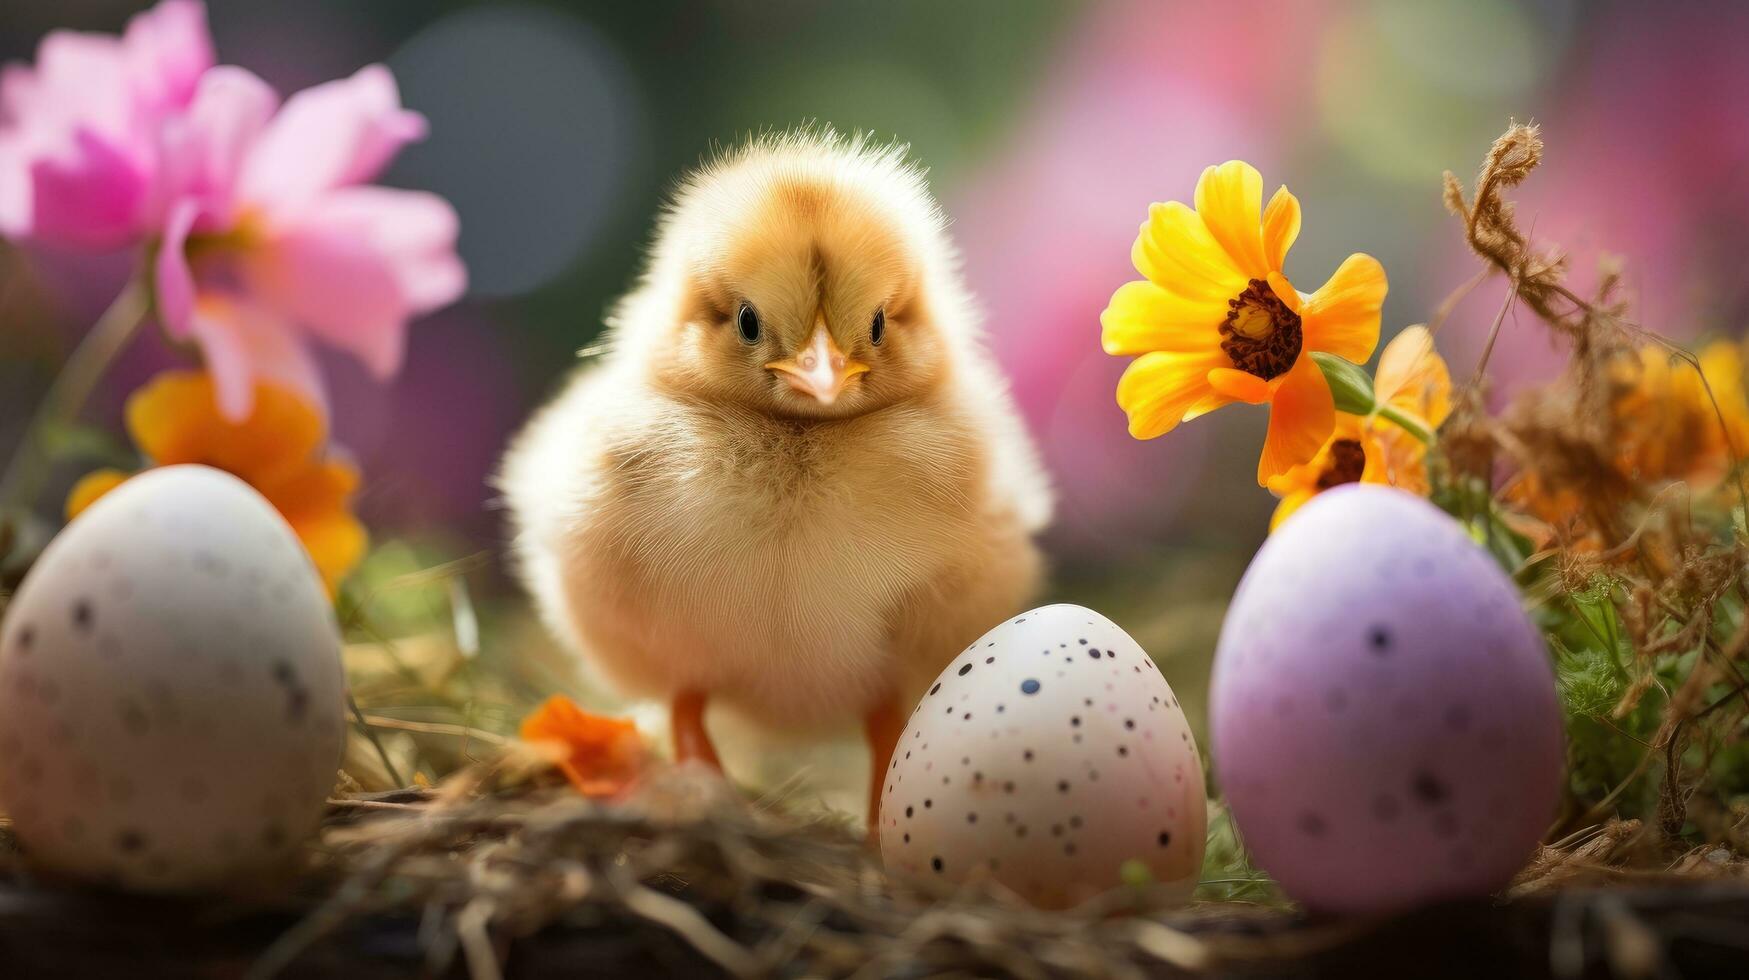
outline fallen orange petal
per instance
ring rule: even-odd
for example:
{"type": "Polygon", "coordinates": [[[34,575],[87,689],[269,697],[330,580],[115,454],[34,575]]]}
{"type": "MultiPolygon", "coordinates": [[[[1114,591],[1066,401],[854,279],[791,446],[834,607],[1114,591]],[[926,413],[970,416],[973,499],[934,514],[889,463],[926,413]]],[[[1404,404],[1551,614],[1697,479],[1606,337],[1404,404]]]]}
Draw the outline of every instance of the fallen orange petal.
{"type": "Polygon", "coordinates": [[[124,482],[131,475],[116,469],[102,469],[86,475],[77,482],[69,493],[65,506],[65,519],[70,522],[97,500],[124,482]]]}
{"type": "Polygon", "coordinates": [[[647,760],[644,742],[634,723],[628,720],[605,717],[586,712],[564,695],[553,695],[522,721],[518,734],[524,741],[555,744],[563,749],[557,765],[578,792],[591,797],[613,796],[623,792],[641,773],[647,760]]]}

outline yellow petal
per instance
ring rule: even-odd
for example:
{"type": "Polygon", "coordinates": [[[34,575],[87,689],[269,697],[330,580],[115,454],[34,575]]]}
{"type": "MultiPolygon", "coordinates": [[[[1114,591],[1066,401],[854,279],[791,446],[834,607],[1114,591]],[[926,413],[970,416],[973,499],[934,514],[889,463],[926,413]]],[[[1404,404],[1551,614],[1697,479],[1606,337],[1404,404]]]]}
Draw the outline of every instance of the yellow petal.
{"type": "Polygon", "coordinates": [[[350,513],[351,499],[360,481],[358,469],[342,459],[305,459],[298,468],[256,487],[292,526],[321,573],[332,594],[340,582],[364,556],[369,541],[365,527],[350,513]]]}
{"type": "Polygon", "coordinates": [[[1708,411],[1715,402],[1718,408],[1711,427],[1716,428],[1718,416],[1722,416],[1725,424],[1722,434],[1727,464],[1732,454],[1740,458],[1749,452],[1749,403],[1743,386],[1744,368],[1741,350],[1737,344],[1722,340],[1713,342],[1700,352],[1698,359],[1712,397],[1706,403],[1708,411]]]}
{"type": "Polygon", "coordinates": [[[127,428],[136,446],[156,465],[171,465],[206,461],[211,426],[216,418],[212,382],[204,373],[185,371],[166,371],[156,376],[128,398],[125,411],[127,428]]]}
{"type": "Polygon", "coordinates": [[[1148,221],[1143,224],[1132,250],[1132,261],[1139,272],[1160,287],[1187,299],[1224,303],[1244,290],[1246,279],[1196,212],[1178,201],[1151,205],[1148,221]]]}
{"type": "Polygon", "coordinates": [[[368,545],[368,534],[361,522],[343,509],[308,515],[290,522],[332,596],[346,575],[362,560],[368,545]]]}
{"type": "Polygon", "coordinates": [[[1209,370],[1207,381],[1214,390],[1231,399],[1251,404],[1262,404],[1270,399],[1270,390],[1268,382],[1248,372],[1234,368],[1222,366],[1209,370]]]}
{"type": "Polygon", "coordinates": [[[1740,461],[1749,451],[1749,399],[1746,395],[1743,383],[1745,373],[1741,348],[1735,343],[1721,340],[1713,343],[1701,352],[1699,357],[1703,375],[1706,379],[1725,423],[1723,434],[1727,460],[1733,455],[1740,461]]]}
{"type": "Polygon", "coordinates": [[[1378,261],[1361,252],[1348,257],[1325,284],[1304,300],[1301,311],[1305,349],[1332,353],[1359,364],[1369,360],[1376,346],[1380,327],[1380,312],[1387,290],[1386,274],[1378,261]]]}
{"type": "Polygon", "coordinates": [[[1721,399],[1726,395],[1738,393],[1741,388],[1744,371],[1741,352],[1736,343],[1720,340],[1711,343],[1701,351],[1698,357],[1702,373],[1721,399]]]}
{"type": "Polygon", "coordinates": [[[1147,280],[1127,282],[1118,289],[1101,315],[1103,347],[1106,353],[1116,355],[1137,355],[1153,351],[1203,351],[1219,345],[1219,326],[1226,314],[1225,303],[1188,299],[1165,290],[1147,280]]]}
{"type": "Polygon", "coordinates": [[[1266,267],[1272,272],[1281,270],[1287,253],[1296,239],[1301,227],[1301,209],[1296,197],[1283,185],[1275,192],[1263,214],[1262,245],[1266,267]]]}
{"type": "Polygon", "coordinates": [[[1304,300],[1288,279],[1281,272],[1271,271],[1267,277],[1267,282],[1276,297],[1295,314],[1302,314],[1304,300]]]}
{"type": "Polygon", "coordinates": [[[325,437],[325,424],[314,408],[289,391],[268,385],[258,385],[251,414],[241,422],[231,422],[220,416],[213,380],[205,373],[173,371],[161,374],[130,396],[126,410],[128,428],[137,446],[156,465],[204,463],[227,471],[258,487],[276,482],[303,467],[325,437]]]}
{"type": "Polygon", "coordinates": [[[65,519],[70,522],[97,500],[129,478],[130,474],[116,469],[103,469],[90,473],[78,480],[70,492],[65,505],[65,519]]]}
{"type": "Polygon", "coordinates": [[[1269,426],[1259,464],[1257,479],[1259,485],[1267,485],[1269,479],[1313,458],[1334,431],[1335,419],[1333,396],[1320,370],[1309,357],[1302,356],[1277,384],[1271,404],[1269,426]]]}
{"type": "Polygon", "coordinates": [[[1377,400],[1410,413],[1428,424],[1430,429],[1437,429],[1449,415],[1451,384],[1447,366],[1435,349],[1432,335],[1424,325],[1414,325],[1403,330],[1385,346],[1375,378],[1375,395],[1377,400]]]}
{"type": "Polygon", "coordinates": [[[1234,160],[1205,170],[1198,182],[1195,194],[1196,210],[1213,236],[1246,278],[1263,278],[1271,267],[1267,264],[1261,236],[1261,202],[1262,180],[1258,171],[1243,161],[1234,160]]]}
{"type": "MultiPolygon", "coordinates": [[[[1350,413],[1336,411],[1333,429],[1315,455],[1304,463],[1292,466],[1285,471],[1270,478],[1264,485],[1277,497],[1286,497],[1301,490],[1313,495],[1320,491],[1319,482],[1333,467],[1332,453],[1337,442],[1343,440],[1362,441],[1364,454],[1363,419],[1350,413]]],[[[1370,466],[1371,455],[1366,455],[1370,466]]]]}
{"type": "MultiPolygon", "coordinates": [[[[1384,485],[1394,485],[1392,460],[1388,458],[1387,444],[1379,439],[1377,428],[1369,425],[1359,438],[1364,453],[1364,467],[1360,482],[1364,483],[1384,485]]],[[[1392,424],[1387,421],[1381,424],[1388,425],[1392,424]]]]}
{"type": "Polygon", "coordinates": [[[1269,532],[1273,533],[1295,512],[1317,494],[1312,490],[1299,490],[1282,497],[1272,516],[1269,527],[1269,532]]]}
{"type": "Polygon", "coordinates": [[[1211,354],[1191,354],[1175,352],[1152,352],[1139,357],[1127,368],[1118,384],[1117,401],[1128,415],[1130,434],[1139,439],[1151,439],[1171,431],[1193,406],[1198,406],[1212,393],[1206,379],[1210,369],[1225,357],[1217,350],[1211,354]]]}
{"type": "Polygon", "coordinates": [[[1187,422],[1233,402],[1235,399],[1219,391],[1212,390],[1195,402],[1186,410],[1181,421],[1187,422]]]}
{"type": "Polygon", "coordinates": [[[360,481],[359,473],[353,465],[341,460],[305,460],[298,469],[271,483],[257,485],[257,489],[289,520],[295,521],[300,515],[325,513],[346,508],[360,481]]]}

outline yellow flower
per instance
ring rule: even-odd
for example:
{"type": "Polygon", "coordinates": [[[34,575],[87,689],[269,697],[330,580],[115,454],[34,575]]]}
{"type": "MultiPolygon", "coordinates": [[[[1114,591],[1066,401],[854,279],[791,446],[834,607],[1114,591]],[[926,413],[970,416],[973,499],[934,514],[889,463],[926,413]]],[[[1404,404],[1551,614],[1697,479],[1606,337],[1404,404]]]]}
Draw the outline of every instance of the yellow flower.
{"type": "MultiPolygon", "coordinates": [[[[252,413],[241,422],[228,422],[218,411],[213,380],[202,372],[171,371],[161,374],[128,398],[125,424],[139,451],[155,466],[198,463],[228,471],[251,485],[279,510],[305,545],[331,593],[365,553],[367,533],[348,508],[360,476],[351,464],[323,455],[327,432],[321,415],[290,391],[267,384],[257,385],[252,413]]],[[[72,489],[65,507],[69,521],[131,475],[111,468],[87,475],[72,489]]]]}
{"type": "Polygon", "coordinates": [[[648,763],[648,752],[634,722],[595,715],[585,711],[564,695],[553,695],[522,721],[518,734],[524,742],[552,744],[556,752],[556,764],[579,793],[593,797],[616,796],[634,783],[648,763]]]}
{"type": "MultiPolygon", "coordinates": [[[[1272,531],[1314,495],[1334,486],[1354,482],[1391,485],[1420,495],[1429,492],[1425,445],[1419,438],[1376,412],[1365,417],[1338,412],[1331,436],[1310,461],[1269,480],[1266,486],[1281,499],[1270,524],[1272,531]]],[[[1450,413],[1450,381],[1446,364],[1434,348],[1431,334],[1421,325],[1404,330],[1388,344],[1382,353],[1374,387],[1376,402],[1406,415],[1433,432],[1450,413]]]]}
{"type": "Polygon", "coordinates": [[[1716,488],[1730,472],[1734,456],[1740,463],[1749,452],[1749,400],[1743,385],[1744,368],[1740,349],[1730,341],[1715,341],[1699,353],[1700,371],[1657,345],[1641,347],[1637,363],[1628,362],[1618,377],[1626,389],[1615,403],[1615,418],[1622,437],[1617,467],[1625,477],[1654,485],[1680,479],[1702,492],[1716,488]]]}
{"type": "Polygon", "coordinates": [[[1128,416],[1131,435],[1145,439],[1163,435],[1180,423],[1235,401],[1271,405],[1270,422],[1257,473],[1261,484],[1314,457],[1336,425],[1333,398],[1325,378],[1309,354],[1321,350],[1360,364],[1369,359],[1376,345],[1387,281],[1380,263],[1365,254],[1351,254],[1324,285],[1309,295],[1297,292],[1282,273],[1283,260],[1301,228],[1300,203],[1282,186],[1263,209],[1260,172],[1240,160],[1205,169],[1195,190],[1195,210],[1177,201],[1153,205],[1132,249],[1132,264],[1146,279],[1123,284],[1101,316],[1105,352],[1135,357],[1119,384],[1116,398],[1128,416]]]}
{"type": "MultiPolygon", "coordinates": [[[[1610,397],[1607,439],[1602,450],[1608,470],[1526,467],[1506,489],[1505,497],[1538,523],[1526,531],[1539,546],[1558,539],[1569,549],[1596,551],[1622,541],[1634,519],[1623,510],[1632,500],[1647,499],[1671,483],[1683,482],[1699,496],[1725,491],[1735,499],[1736,485],[1727,483],[1734,463],[1749,461],[1749,394],[1744,387],[1743,351],[1730,341],[1717,341],[1702,349],[1697,359],[1701,370],[1659,344],[1616,353],[1609,366],[1610,397]]],[[[1674,567],[1675,554],[1642,536],[1640,555],[1664,566],[1674,567]]]]}

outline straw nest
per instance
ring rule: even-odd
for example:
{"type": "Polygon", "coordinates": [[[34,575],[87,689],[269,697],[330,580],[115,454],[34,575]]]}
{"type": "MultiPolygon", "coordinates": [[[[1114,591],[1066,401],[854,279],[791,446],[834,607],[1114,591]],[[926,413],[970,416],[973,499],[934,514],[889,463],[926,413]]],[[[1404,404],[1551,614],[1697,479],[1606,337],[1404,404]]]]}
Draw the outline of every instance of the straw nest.
{"type": "Polygon", "coordinates": [[[21,866],[0,877],[0,946],[17,963],[77,975],[344,976],[538,976],[601,972],[647,975],[812,976],[1265,976],[1415,967],[1418,975],[1464,975],[1486,963],[1528,976],[1655,976],[1741,962],[1749,913],[1749,861],[1721,846],[1671,853],[1635,821],[1616,822],[1542,850],[1514,884],[1495,898],[1456,902],[1389,919],[1321,920],[1282,904],[1207,902],[1177,908],[1148,888],[1123,889],[1070,912],[1036,911],[992,882],[973,882],[952,896],[926,896],[886,877],[861,837],[837,817],[795,814],[773,800],[746,801],[720,780],[668,768],[654,772],[631,798],[607,805],[556,787],[498,790],[472,772],[433,789],[336,798],[302,873],[221,899],[147,899],[32,888],[21,866]]]}

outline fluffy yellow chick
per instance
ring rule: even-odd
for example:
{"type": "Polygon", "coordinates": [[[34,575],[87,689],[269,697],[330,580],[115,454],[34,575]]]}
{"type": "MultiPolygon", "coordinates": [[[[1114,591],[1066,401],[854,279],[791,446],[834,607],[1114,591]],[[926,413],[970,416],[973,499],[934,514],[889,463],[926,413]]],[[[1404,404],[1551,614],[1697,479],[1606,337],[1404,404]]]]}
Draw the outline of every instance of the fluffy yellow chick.
{"type": "Polygon", "coordinates": [[[757,140],[692,173],[660,220],[645,274],[612,314],[609,353],[577,375],[513,442],[499,479],[512,513],[520,572],[549,625],[621,692],[670,701],[677,757],[718,764],[702,720],[706,701],[722,701],[773,727],[809,730],[862,719],[874,754],[869,820],[907,708],[946,663],[984,631],[1023,607],[1041,578],[1041,560],[1031,537],[1049,519],[1050,491],[1004,382],[982,344],[941,213],[903,148],[802,131],[757,140]]]}

